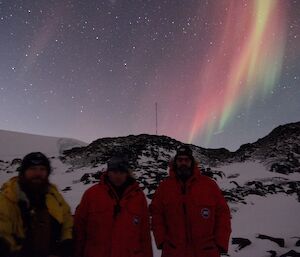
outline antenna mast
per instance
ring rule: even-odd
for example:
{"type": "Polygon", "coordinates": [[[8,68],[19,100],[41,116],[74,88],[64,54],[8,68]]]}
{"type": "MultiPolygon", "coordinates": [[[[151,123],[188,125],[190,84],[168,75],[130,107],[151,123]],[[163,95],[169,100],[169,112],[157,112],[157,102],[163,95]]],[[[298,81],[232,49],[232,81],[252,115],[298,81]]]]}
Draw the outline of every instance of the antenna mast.
{"type": "Polygon", "coordinates": [[[155,106],[156,120],[156,135],[158,135],[158,104],[156,101],[155,106]]]}

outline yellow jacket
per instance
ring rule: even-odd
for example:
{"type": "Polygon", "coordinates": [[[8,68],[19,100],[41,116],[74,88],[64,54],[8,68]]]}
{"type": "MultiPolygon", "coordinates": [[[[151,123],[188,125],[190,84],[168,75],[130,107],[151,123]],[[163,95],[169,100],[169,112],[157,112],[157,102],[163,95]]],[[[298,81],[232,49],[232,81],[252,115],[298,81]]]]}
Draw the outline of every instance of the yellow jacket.
{"type": "MultiPolygon", "coordinates": [[[[22,219],[20,210],[18,204],[20,197],[21,191],[19,187],[18,181],[18,177],[14,177],[7,182],[3,185],[0,191],[0,237],[5,239],[9,243],[11,252],[14,252],[20,250],[22,245],[18,242],[25,238],[25,233],[22,219]]],[[[52,183],[46,196],[46,205],[51,216],[62,226],[61,233],[61,241],[67,239],[72,239],[73,222],[73,218],[71,214],[70,208],[57,189],[52,183]]]]}

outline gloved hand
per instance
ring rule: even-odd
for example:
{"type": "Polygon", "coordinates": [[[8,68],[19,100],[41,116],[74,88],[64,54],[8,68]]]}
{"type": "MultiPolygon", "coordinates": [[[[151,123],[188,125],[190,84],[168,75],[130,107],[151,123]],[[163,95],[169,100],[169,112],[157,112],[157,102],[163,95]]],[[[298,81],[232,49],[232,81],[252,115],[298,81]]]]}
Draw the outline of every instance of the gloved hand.
{"type": "Polygon", "coordinates": [[[10,247],[7,241],[4,239],[0,237],[0,257],[9,257],[10,253],[10,247]]]}

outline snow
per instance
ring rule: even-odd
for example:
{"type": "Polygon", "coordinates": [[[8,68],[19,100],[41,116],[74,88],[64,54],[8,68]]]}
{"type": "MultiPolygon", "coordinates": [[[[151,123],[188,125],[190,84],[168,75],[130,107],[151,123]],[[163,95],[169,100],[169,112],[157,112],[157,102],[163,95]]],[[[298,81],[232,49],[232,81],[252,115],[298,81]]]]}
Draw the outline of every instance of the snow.
{"type": "Polygon", "coordinates": [[[282,195],[272,195],[267,197],[253,196],[247,197],[247,205],[240,204],[238,212],[232,214],[232,237],[240,237],[249,239],[252,243],[252,244],[239,252],[235,252],[235,247],[231,245],[229,253],[231,257],[235,257],[239,256],[248,257],[258,256],[257,253],[262,253],[271,250],[277,251],[277,253],[282,254],[292,249],[297,250],[295,246],[295,239],[292,238],[299,236],[300,228],[299,218],[300,210],[300,205],[294,197],[281,194],[282,195]],[[287,240],[285,248],[281,248],[275,243],[268,240],[257,239],[256,236],[260,234],[266,235],[274,237],[283,238],[287,240]]]}
{"type": "Polygon", "coordinates": [[[274,179],[275,177],[278,178],[287,179],[293,181],[300,180],[300,174],[296,173],[287,175],[286,174],[276,173],[269,171],[261,162],[255,161],[249,161],[245,162],[240,162],[228,164],[214,168],[217,170],[220,170],[224,172],[227,177],[222,179],[220,182],[218,179],[218,183],[221,188],[226,189],[237,187],[230,181],[234,181],[241,185],[245,184],[246,182],[258,180],[260,181],[274,179]],[[227,178],[231,175],[237,175],[235,174],[239,175],[235,178],[227,178]]]}
{"type": "Polygon", "coordinates": [[[0,160],[12,161],[15,158],[22,158],[26,154],[30,152],[39,151],[44,153],[50,157],[59,155],[62,151],[78,146],[85,146],[86,143],[73,139],[52,137],[35,135],[23,133],[0,130],[0,145],[5,147],[0,147],[0,160]]]}
{"type": "Polygon", "coordinates": [[[300,210],[300,203],[297,204],[295,197],[281,194],[283,195],[271,195],[267,197],[251,196],[247,197],[247,205],[241,205],[238,212],[233,214],[233,222],[232,227],[233,231],[238,231],[239,236],[244,237],[248,237],[257,233],[266,234],[275,237],[283,236],[282,230],[284,227],[284,236],[297,236],[300,230],[300,222],[291,225],[291,221],[295,221],[299,218],[300,210]]]}
{"type": "MultiPolygon", "coordinates": [[[[300,253],[300,248],[295,246],[297,239],[300,235],[300,224],[299,220],[300,212],[300,204],[296,198],[296,194],[288,195],[284,193],[279,193],[275,194],[268,194],[264,196],[252,195],[245,196],[245,203],[240,202],[236,203],[229,203],[232,213],[232,237],[240,237],[249,239],[252,244],[239,251],[236,245],[230,245],[229,251],[229,255],[233,257],[261,257],[270,256],[269,250],[275,251],[280,255],[285,253],[293,249],[300,253]],[[256,238],[259,233],[265,235],[275,237],[284,238],[286,243],[285,248],[281,248],[275,243],[269,240],[264,240],[256,238]]],[[[76,140],[51,137],[38,136],[20,133],[4,131],[0,131],[0,144],[5,146],[0,149],[0,159],[9,162],[0,162],[0,185],[11,177],[17,175],[15,171],[17,166],[11,166],[10,161],[15,158],[20,158],[29,152],[34,151],[40,151],[46,153],[50,158],[52,155],[51,162],[53,169],[50,179],[61,190],[70,187],[70,191],[62,191],[62,193],[74,212],[85,190],[92,186],[93,184],[84,185],[80,180],[83,175],[87,173],[94,173],[105,169],[106,165],[100,165],[97,167],[89,167],[73,168],[71,164],[63,163],[59,158],[62,148],[76,146],[83,143],[76,140]]],[[[278,180],[295,181],[300,181],[300,173],[295,173],[287,175],[271,172],[259,161],[251,160],[253,161],[230,163],[212,169],[224,172],[225,177],[217,179],[217,182],[222,189],[233,189],[237,187],[233,182],[235,182],[242,187],[248,182],[253,181],[259,181],[265,184],[277,183],[278,180]]],[[[151,163],[155,162],[155,159],[151,156],[140,155],[138,162],[141,167],[145,167],[151,163]]],[[[156,249],[153,241],[154,256],[159,257],[161,252],[156,249]]],[[[163,148],[159,148],[159,151],[167,153],[163,148]]],[[[137,175],[143,171],[142,168],[137,171],[137,175]]],[[[148,183],[152,180],[148,178],[148,183]]]]}

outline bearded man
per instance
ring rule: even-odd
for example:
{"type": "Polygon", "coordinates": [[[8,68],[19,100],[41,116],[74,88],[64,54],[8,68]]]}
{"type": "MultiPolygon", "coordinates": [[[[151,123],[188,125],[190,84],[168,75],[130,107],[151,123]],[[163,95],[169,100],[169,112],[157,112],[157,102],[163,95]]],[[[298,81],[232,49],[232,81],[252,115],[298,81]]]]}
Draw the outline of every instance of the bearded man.
{"type": "Polygon", "coordinates": [[[201,174],[190,147],[186,145],[182,145],[178,149],[173,161],[170,166],[169,175],[159,186],[154,195],[150,208],[152,219],[152,227],[157,247],[162,250],[162,257],[219,257],[221,253],[226,253],[228,250],[229,237],[231,232],[230,215],[230,211],[220,189],[214,180],[201,174]]]}
{"type": "Polygon", "coordinates": [[[19,175],[12,178],[2,186],[0,193],[0,257],[49,257],[51,256],[68,257],[72,255],[72,241],[73,219],[68,205],[55,186],[49,182],[49,176],[51,172],[50,160],[43,154],[39,152],[33,152],[24,157],[19,168],[19,175]]]}

